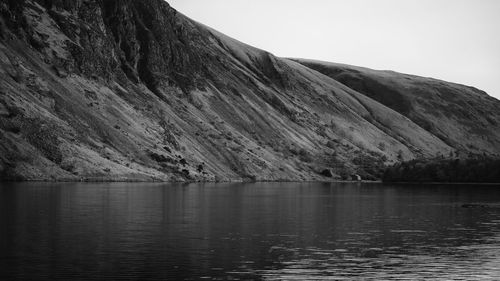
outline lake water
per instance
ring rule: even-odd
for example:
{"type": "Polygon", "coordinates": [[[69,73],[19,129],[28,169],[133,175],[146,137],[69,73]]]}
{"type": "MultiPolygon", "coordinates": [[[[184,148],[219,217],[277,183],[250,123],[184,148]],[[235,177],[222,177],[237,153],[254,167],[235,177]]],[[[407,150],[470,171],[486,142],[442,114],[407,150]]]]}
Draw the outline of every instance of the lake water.
{"type": "Polygon", "coordinates": [[[446,186],[321,183],[177,184],[108,183],[100,184],[70,183],[2,183],[0,189],[0,280],[69,280],[363,280],[500,280],[500,186],[446,186]],[[465,208],[463,204],[479,204],[484,206],[465,208]]]}

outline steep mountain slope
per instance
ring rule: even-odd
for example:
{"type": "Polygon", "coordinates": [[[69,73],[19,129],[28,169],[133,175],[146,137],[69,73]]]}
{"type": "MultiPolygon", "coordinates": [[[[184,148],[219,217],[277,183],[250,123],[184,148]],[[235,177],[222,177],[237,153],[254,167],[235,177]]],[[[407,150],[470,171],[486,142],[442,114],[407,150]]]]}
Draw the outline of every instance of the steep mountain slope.
{"type": "Polygon", "coordinates": [[[379,71],[365,68],[333,63],[305,60],[301,59],[297,61],[306,66],[316,70],[373,99],[402,114],[462,153],[491,154],[499,154],[500,146],[500,101],[475,88],[442,81],[389,71],[379,71]]]}
{"type": "MultiPolygon", "coordinates": [[[[246,45],[185,17],[160,0],[0,0],[0,179],[55,180],[309,180],[325,179],[320,173],[329,168],[335,176],[359,173],[368,178],[379,177],[378,167],[385,162],[451,153],[456,147],[454,143],[417,124],[427,124],[413,120],[391,106],[293,60],[278,58],[267,52],[246,45]]],[[[486,128],[496,144],[487,151],[497,153],[499,137],[490,131],[498,129],[498,114],[489,117],[496,124],[486,128]]],[[[448,126],[446,118],[433,120],[438,128],[448,126]]],[[[477,95],[465,92],[466,101],[480,99],[477,95]]],[[[464,126],[475,120],[463,118],[455,121],[464,126]]]]}

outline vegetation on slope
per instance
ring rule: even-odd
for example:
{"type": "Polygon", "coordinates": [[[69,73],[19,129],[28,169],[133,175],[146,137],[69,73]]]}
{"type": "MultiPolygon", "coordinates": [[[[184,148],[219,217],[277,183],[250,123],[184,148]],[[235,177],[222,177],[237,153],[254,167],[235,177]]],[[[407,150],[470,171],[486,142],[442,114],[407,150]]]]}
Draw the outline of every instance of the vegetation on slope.
{"type": "Polygon", "coordinates": [[[439,182],[462,183],[500,183],[500,158],[482,157],[477,156],[473,158],[459,159],[445,159],[441,157],[430,159],[418,159],[399,163],[387,168],[383,175],[383,182],[439,182]]]}

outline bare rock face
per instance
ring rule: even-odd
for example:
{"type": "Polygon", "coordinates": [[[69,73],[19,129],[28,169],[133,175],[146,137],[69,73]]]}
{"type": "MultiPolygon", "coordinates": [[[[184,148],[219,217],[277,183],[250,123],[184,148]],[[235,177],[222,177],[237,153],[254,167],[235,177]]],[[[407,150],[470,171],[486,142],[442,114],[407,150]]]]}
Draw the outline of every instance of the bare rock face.
{"type": "Polygon", "coordinates": [[[500,152],[498,133],[500,118],[491,108],[499,105],[496,100],[464,86],[423,78],[418,81],[419,98],[417,102],[391,83],[404,76],[395,75],[389,84],[383,76],[357,74],[354,78],[337,70],[330,72],[309,63],[280,58],[237,41],[189,19],[161,0],[0,0],[0,180],[31,180],[212,181],[263,180],[320,180],[330,178],[345,178],[357,173],[364,179],[379,179],[384,164],[400,160],[459,152],[496,154],[500,152]],[[463,114],[460,118],[447,118],[445,101],[453,101],[453,112],[463,114]],[[491,102],[484,116],[471,107],[491,102]],[[476,136],[470,143],[464,143],[462,138],[476,136]],[[466,134],[457,133],[462,129],[471,130],[466,134]],[[480,117],[482,126],[473,126],[480,117]]]}

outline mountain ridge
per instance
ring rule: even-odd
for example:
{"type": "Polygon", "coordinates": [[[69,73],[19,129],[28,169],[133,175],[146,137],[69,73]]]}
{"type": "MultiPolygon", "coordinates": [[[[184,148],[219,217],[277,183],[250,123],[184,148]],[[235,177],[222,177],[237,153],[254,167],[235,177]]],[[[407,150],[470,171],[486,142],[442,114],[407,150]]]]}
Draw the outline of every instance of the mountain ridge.
{"type": "MultiPolygon", "coordinates": [[[[388,92],[397,92],[402,101],[410,103],[411,112],[401,112],[373,87],[358,88],[353,79],[341,79],[330,72],[338,68],[325,67],[302,60],[281,58],[233,39],[186,17],[161,0],[136,1],[132,0],[44,0],[3,1],[0,5],[0,178],[6,180],[225,181],[256,180],[321,180],[349,178],[351,174],[359,174],[368,179],[380,179],[382,166],[396,161],[458,153],[485,153],[493,156],[500,152],[498,129],[500,116],[479,98],[459,87],[455,89],[444,82],[443,89],[453,88],[449,94],[482,106],[491,122],[489,127],[473,127],[474,120],[489,122],[474,110],[468,118],[456,118],[451,121],[428,114],[417,114],[427,103],[410,101],[406,92],[399,93],[399,73],[388,92]],[[454,131],[479,129],[479,134],[460,134],[454,131]],[[479,146],[467,148],[466,138],[479,146]],[[429,122],[432,130],[423,128],[429,122]],[[451,123],[451,129],[440,129],[451,123]]],[[[435,99],[433,84],[424,83],[423,90],[431,102],[441,102],[444,98],[435,99]]],[[[356,75],[369,82],[372,77],[360,72],[356,75]]],[[[441,105],[429,109],[442,111],[441,105]]],[[[460,103],[457,110],[467,107],[460,103]]]]}
{"type": "MultiPolygon", "coordinates": [[[[436,112],[445,112],[454,113],[450,108],[458,103],[466,101],[470,106],[467,112],[460,112],[461,115],[476,114],[472,119],[483,121],[483,128],[493,125],[497,125],[495,119],[499,116],[496,107],[500,101],[488,95],[484,91],[468,86],[452,83],[437,79],[382,70],[375,70],[367,68],[331,63],[299,59],[298,61],[365,94],[409,118],[448,143],[453,143],[454,147],[460,149],[460,144],[453,139],[464,139],[449,132],[442,134],[434,129],[440,123],[429,116],[418,112],[418,106],[427,111],[431,106],[421,104],[425,102],[441,102],[441,104],[434,104],[436,108],[431,108],[436,112]],[[433,92],[424,101],[418,96],[421,91],[420,86],[425,83],[431,84],[433,92]],[[435,97],[439,95],[448,95],[445,104],[435,97]],[[470,96],[476,95],[479,99],[467,100],[468,96],[462,93],[466,93],[470,96]],[[456,94],[450,95],[450,88],[460,89],[456,94]],[[453,101],[458,95],[462,95],[462,99],[453,101]],[[404,79],[409,79],[411,83],[400,82],[404,79]],[[376,92],[381,89],[386,91],[382,94],[376,92]],[[399,81],[394,81],[394,77],[398,77],[399,81]],[[359,84],[360,78],[364,83],[359,84]],[[351,74],[354,70],[357,74],[351,74]],[[399,101],[394,104],[394,100],[399,101]]],[[[492,142],[482,143],[482,139],[486,134],[480,135],[471,135],[467,136],[469,149],[473,149],[478,145],[483,146],[475,152],[480,152],[481,149],[488,150],[493,153],[500,144],[497,140],[500,136],[496,133],[492,142]]],[[[467,122],[466,117],[460,123],[467,122]]],[[[461,149],[465,152],[463,145],[461,149]]]]}

